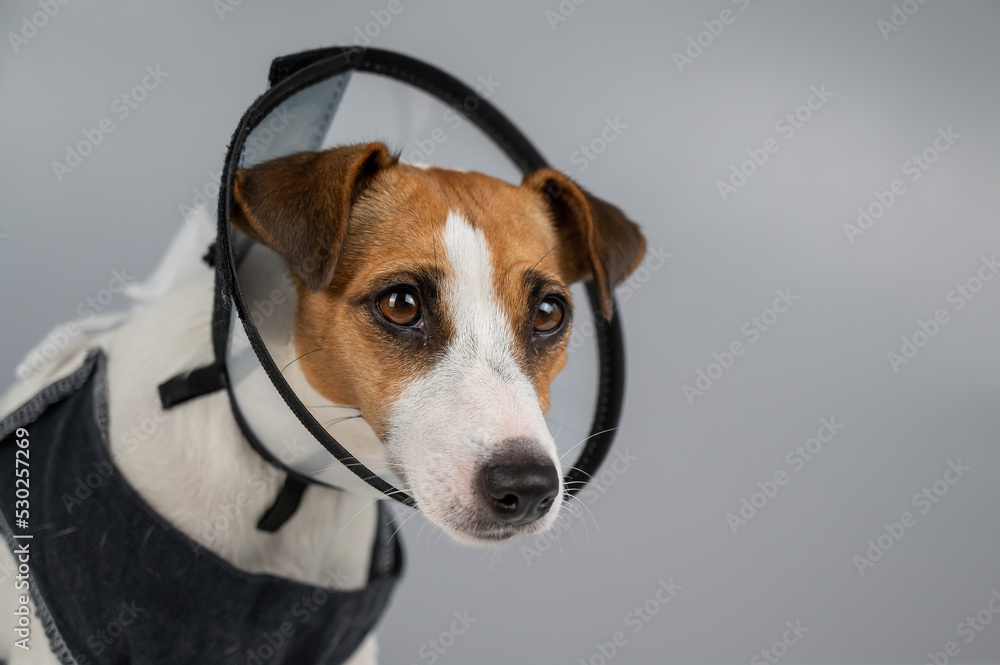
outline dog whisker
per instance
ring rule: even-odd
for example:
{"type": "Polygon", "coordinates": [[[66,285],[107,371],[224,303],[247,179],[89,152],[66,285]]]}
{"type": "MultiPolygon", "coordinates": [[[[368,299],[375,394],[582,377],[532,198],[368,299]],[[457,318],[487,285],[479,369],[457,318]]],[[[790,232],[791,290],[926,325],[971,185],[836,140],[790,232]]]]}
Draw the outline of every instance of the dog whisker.
{"type": "Polygon", "coordinates": [[[364,512],[371,506],[381,499],[375,498],[368,503],[360,509],[348,520],[337,534],[331,541],[332,542],[336,541],[344,531],[358,516],[364,512]]]}
{"type": "Polygon", "coordinates": [[[590,435],[585,438],[567,450],[559,457],[561,461],[567,454],[580,445],[581,445],[590,439],[596,436],[609,432],[617,430],[619,428],[614,427],[590,435]]]}
{"type": "Polygon", "coordinates": [[[536,263],[532,268],[533,271],[548,255],[563,245],[582,239],[578,236],[569,239],[556,245],[546,252],[536,263]]]}
{"type": "MultiPolygon", "coordinates": [[[[553,440],[557,440],[562,428],[563,422],[563,411],[560,407],[560,414],[559,424],[557,432],[553,437],[553,440]]],[[[545,420],[548,421],[550,417],[545,417],[545,420]]]]}
{"type": "Polygon", "coordinates": [[[433,549],[436,545],[440,538],[443,531],[442,529],[432,529],[428,536],[425,552],[427,555],[431,555],[433,549]],[[437,539],[434,538],[435,531],[437,534],[437,539]]]}
{"type": "Polygon", "coordinates": [[[383,459],[382,455],[378,454],[369,454],[365,455],[353,455],[355,462],[342,462],[338,461],[323,469],[324,470],[335,468],[339,465],[345,466],[347,467],[364,465],[364,460],[371,460],[377,462],[383,459]]]}
{"type": "MultiPolygon", "coordinates": [[[[574,541],[574,546],[578,547],[576,536],[569,527],[569,522],[564,517],[560,515],[556,522],[563,528],[563,532],[569,532],[574,541]]],[[[556,539],[556,543],[559,549],[560,554],[564,553],[563,552],[562,544],[560,539],[556,539]]]]}
{"type": "Polygon", "coordinates": [[[384,458],[384,455],[381,453],[370,453],[366,454],[351,454],[356,460],[367,459],[377,459],[384,458]]]}
{"type": "MultiPolygon", "coordinates": [[[[396,494],[403,495],[403,496],[410,495],[412,498],[412,494],[411,489],[407,488],[405,489],[394,489],[386,492],[385,494],[388,496],[392,496],[396,494]]],[[[415,513],[419,511],[415,509],[415,513]]]]}
{"type": "Polygon", "coordinates": [[[484,574],[492,571],[499,561],[503,551],[499,548],[495,548],[490,552],[490,556],[491,560],[484,571],[483,570],[484,574]]]}
{"type": "Polygon", "coordinates": [[[341,417],[330,421],[322,425],[324,429],[328,429],[332,425],[334,425],[344,421],[360,418],[363,417],[359,414],[354,415],[341,417]]]}
{"type": "Polygon", "coordinates": [[[585,481],[576,481],[583,485],[587,483],[593,481],[593,476],[590,474],[575,467],[574,466],[574,470],[578,472],[583,474],[588,479],[585,481]]]}
{"type": "MultiPolygon", "coordinates": [[[[580,508],[585,509],[593,522],[598,534],[602,534],[601,529],[596,519],[589,507],[584,503],[578,499],[576,500],[580,508]]],[[[576,506],[572,502],[567,502],[567,507],[571,506],[576,510],[576,506]]],[[[581,513],[577,512],[581,516],[581,520],[584,524],[586,529],[586,520],[584,520],[581,513]]],[[[588,531],[588,539],[589,537],[589,528],[588,531]]]]}
{"type": "Polygon", "coordinates": [[[306,408],[309,409],[332,408],[347,409],[356,410],[360,411],[360,407],[345,406],[337,405],[315,405],[311,406],[307,405],[306,408]]]}
{"type": "Polygon", "coordinates": [[[328,466],[313,470],[304,475],[315,476],[331,469],[337,468],[339,466],[349,467],[356,466],[364,466],[372,471],[371,466],[367,465],[362,462],[353,463],[343,463],[338,461],[328,466]]]}
{"type": "Polygon", "coordinates": [[[326,350],[326,347],[321,347],[309,352],[300,355],[287,364],[282,368],[280,373],[283,375],[284,371],[293,364],[301,359],[306,356],[321,351],[326,350]]]}
{"type": "Polygon", "coordinates": [[[418,514],[418,511],[412,511],[411,514],[406,517],[393,532],[389,537],[388,540],[391,541],[407,522],[411,520],[414,516],[418,514]]]}
{"type": "MultiPolygon", "coordinates": [[[[561,512],[557,521],[560,521],[566,529],[568,531],[573,535],[573,544],[576,545],[576,534],[571,532],[574,531],[569,528],[569,521],[561,512]]],[[[568,505],[563,506],[563,510],[568,510],[570,514],[575,515],[583,522],[583,516],[573,508],[568,505]]],[[[590,541],[590,534],[586,524],[584,521],[583,527],[586,532],[587,530],[587,540],[590,541]]]]}
{"type": "MultiPolygon", "coordinates": [[[[424,530],[430,522],[428,520],[424,519],[417,533],[415,540],[416,544],[415,546],[419,546],[421,536],[424,530]]],[[[429,548],[430,541],[429,537],[427,543],[429,548]]]]}
{"type": "MultiPolygon", "coordinates": [[[[565,502],[562,509],[567,511],[571,514],[574,515],[582,520],[583,516],[578,507],[573,505],[571,502],[565,502]]],[[[562,515],[559,516],[562,517],[562,515]]]]}
{"type": "Polygon", "coordinates": [[[407,517],[408,519],[409,514],[393,510],[392,515],[388,521],[389,524],[391,524],[402,518],[407,517]]]}

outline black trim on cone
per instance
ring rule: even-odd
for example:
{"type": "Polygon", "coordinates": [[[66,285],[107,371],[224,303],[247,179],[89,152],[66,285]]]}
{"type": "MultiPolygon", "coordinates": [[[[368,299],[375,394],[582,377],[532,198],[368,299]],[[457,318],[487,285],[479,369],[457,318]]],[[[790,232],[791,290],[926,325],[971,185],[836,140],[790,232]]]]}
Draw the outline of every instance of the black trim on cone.
{"type": "MultiPolygon", "coordinates": [[[[461,113],[494,141],[523,173],[529,173],[548,166],[543,157],[524,135],[491,104],[462,82],[437,68],[404,55],[382,50],[351,47],[331,47],[281,57],[273,60],[269,76],[271,87],[254,102],[244,114],[229,144],[220,186],[216,248],[216,287],[213,320],[213,347],[218,365],[225,366],[229,340],[231,307],[234,302],[254,352],[278,393],[307,430],[337,459],[360,478],[389,497],[411,507],[417,507],[414,499],[381,478],[361,463],[321,426],[302,404],[282,377],[253,323],[237,278],[237,266],[229,222],[234,181],[245,142],[256,125],[295,93],[336,75],[350,71],[369,72],[402,81],[436,97],[461,113]],[[465,103],[470,99],[476,100],[475,106],[465,103]]],[[[587,283],[587,293],[594,319],[600,371],[597,400],[590,435],[577,461],[565,477],[567,497],[579,491],[599,468],[613,441],[622,410],[625,380],[623,336],[619,312],[611,322],[603,318],[596,289],[592,283],[587,283]]],[[[237,418],[248,440],[257,441],[244,420],[237,418]]],[[[240,413],[232,387],[226,383],[234,413],[240,413]]],[[[616,303],[612,302],[612,311],[617,311],[616,303]]]]}

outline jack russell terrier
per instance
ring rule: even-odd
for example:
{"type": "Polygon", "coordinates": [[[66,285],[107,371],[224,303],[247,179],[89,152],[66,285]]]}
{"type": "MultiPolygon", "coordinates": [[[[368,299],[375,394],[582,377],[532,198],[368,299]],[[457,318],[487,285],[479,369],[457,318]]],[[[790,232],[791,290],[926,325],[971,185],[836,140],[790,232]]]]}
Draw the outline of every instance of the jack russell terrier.
{"type": "MultiPolygon", "coordinates": [[[[518,187],[482,174],[404,164],[380,142],[286,156],[237,172],[232,224],[285,259],[298,299],[288,343],[296,360],[284,375],[312,409],[353,407],[376,434],[385,466],[397,476],[428,519],[462,544],[493,545],[550,528],[559,515],[563,489],[556,445],[544,421],[551,382],[565,364],[572,314],[570,283],[593,279],[608,319],[612,290],[636,268],[645,251],[644,237],[619,209],[587,193],[562,173],[547,168],[527,175],[518,187]]],[[[251,448],[235,420],[225,391],[208,394],[164,415],[157,396],[157,384],[181,371],[211,362],[212,271],[203,268],[137,308],[115,329],[77,339],[39,373],[18,383],[0,401],[0,440],[34,436],[29,401],[37,394],[61,399],[82,361],[98,365],[107,393],[101,442],[125,482],[118,491],[151,511],[143,519],[160,520],[197,551],[255,582],[289,581],[320,590],[355,592],[368,584],[379,527],[378,502],[363,494],[317,486],[307,492],[296,515],[275,534],[257,529],[257,519],[277,497],[284,475],[251,448]],[[205,532],[220,506],[232,506],[224,529],[205,532]],[[154,422],[136,446],[135,424],[149,418],[154,422]]],[[[0,657],[12,665],[69,662],[155,662],[126,626],[144,621],[157,627],[158,616],[124,601],[119,619],[86,638],[84,654],[73,651],[57,606],[39,612],[39,599],[17,586],[18,547],[4,518],[8,548],[0,547],[0,615],[8,623],[29,605],[34,632],[30,651],[14,645],[18,634],[3,626],[0,657]]],[[[242,644],[225,657],[177,654],[174,662],[265,662],[295,637],[262,627],[271,647],[242,644]]],[[[374,634],[360,635],[345,659],[316,653],[313,662],[375,663],[374,634]]],[[[147,547],[140,552],[117,552],[118,557],[157,556],[147,547]]],[[[43,537],[76,538],[73,526],[43,537]]],[[[63,589],[54,588],[42,599],[55,606],[63,589]]],[[[44,469],[31,467],[40,484],[44,469]]],[[[32,453],[44,443],[32,438],[32,453]]]]}

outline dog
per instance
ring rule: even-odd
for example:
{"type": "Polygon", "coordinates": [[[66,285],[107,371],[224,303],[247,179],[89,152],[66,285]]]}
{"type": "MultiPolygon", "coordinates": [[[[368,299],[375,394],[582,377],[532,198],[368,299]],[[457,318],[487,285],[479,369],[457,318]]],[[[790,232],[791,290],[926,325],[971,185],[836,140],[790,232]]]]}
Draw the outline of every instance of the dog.
{"type": "MultiPolygon", "coordinates": [[[[552,381],[565,364],[573,311],[570,284],[582,280],[594,281],[605,317],[611,318],[612,291],[640,264],[646,245],[639,228],[616,207],[586,192],[562,172],[543,168],[514,185],[483,174],[405,164],[380,142],[288,155],[237,172],[231,223],[285,260],[296,300],[288,353],[298,359],[282,373],[310,409],[355,407],[377,440],[377,449],[361,461],[390,468],[427,518],[461,544],[495,545],[549,528],[559,516],[563,485],[556,445],[545,423],[552,381]]],[[[173,527],[238,570],[334,589],[361,589],[365,584],[377,528],[377,507],[368,494],[311,485],[293,518],[274,534],[256,529],[256,521],[277,497],[284,475],[251,448],[235,421],[225,390],[209,394],[163,413],[156,386],[173,375],[211,362],[212,269],[173,265],[197,260],[179,256],[175,245],[156,274],[172,275],[121,321],[103,332],[79,336],[39,373],[16,384],[0,401],[0,416],[6,416],[46,386],[75,369],[88,349],[100,348],[106,358],[109,457],[138,495],[173,527]],[[222,506],[230,506],[225,529],[205,531],[222,506]],[[153,422],[136,446],[135,426],[148,418],[153,422]]],[[[16,647],[5,628],[0,657],[11,664],[60,662],[38,632],[30,652],[16,647]]],[[[358,665],[376,662],[375,635],[368,635],[347,662],[358,665]]],[[[0,597],[0,615],[10,618],[19,603],[11,574],[0,597]]],[[[0,570],[15,570],[10,550],[2,547],[0,570]]]]}

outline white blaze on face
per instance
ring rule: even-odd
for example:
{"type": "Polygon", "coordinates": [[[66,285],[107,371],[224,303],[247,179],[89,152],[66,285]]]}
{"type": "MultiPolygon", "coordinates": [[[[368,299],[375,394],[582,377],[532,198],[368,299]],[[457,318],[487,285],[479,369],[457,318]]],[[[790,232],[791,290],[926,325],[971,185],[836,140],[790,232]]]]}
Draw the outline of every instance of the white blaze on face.
{"type": "MultiPolygon", "coordinates": [[[[454,332],[443,357],[429,372],[408,385],[392,408],[386,445],[393,460],[402,467],[414,496],[429,519],[445,527],[462,528],[461,513],[481,509],[475,483],[481,468],[493,455],[502,452],[504,442],[517,438],[534,441],[540,456],[548,457],[559,470],[555,444],[546,426],[534,385],[515,361],[514,334],[497,298],[490,248],[482,232],[472,227],[460,214],[451,211],[446,221],[442,241],[452,274],[441,290],[442,304],[454,332]]],[[[559,502],[535,525],[538,530],[547,527],[556,519],[559,502]]]]}

